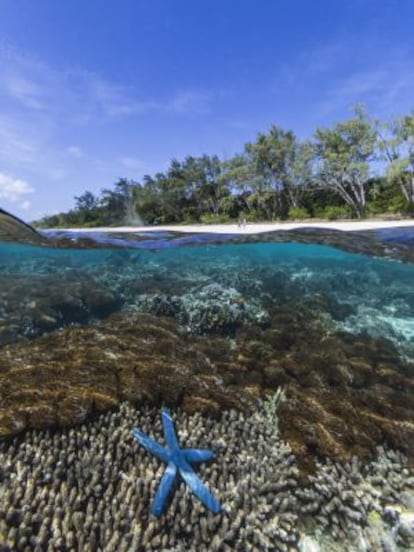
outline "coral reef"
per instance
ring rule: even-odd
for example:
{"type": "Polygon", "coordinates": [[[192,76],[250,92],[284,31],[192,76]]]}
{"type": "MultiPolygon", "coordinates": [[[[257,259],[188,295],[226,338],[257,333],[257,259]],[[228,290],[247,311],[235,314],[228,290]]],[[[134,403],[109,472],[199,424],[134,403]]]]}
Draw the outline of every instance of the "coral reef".
{"type": "Polygon", "coordinates": [[[0,445],[0,549],[6,552],[31,550],[39,552],[47,547],[54,550],[110,551],[195,550],[202,552],[319,550],[325,552],[336,550],[410,550],[412,534],[406,522],[410,514],[410,502],[414,497],[414,479],[407,470],[405,457],[398,453],[380,449],[372,461],[363,465],[356,460],[342,466],[335,463],[319,464],[309,487],[302,487],[294,455],[278,434],[277,425],[269,423],[269,409],[260,403],[252,416],[229,410],[216,419],[196,413],[190,416],[178,411],[175,416],[180,442],[187,447],[196,446],[201,440],[217,454],[215,462],[200,465],[197,471],[222,503],[222,511],[218,516],[209,512],[179,483],[163,518],[157,519],[150,514],[150,506],[157,484],[164,470],[163,464],[136,445],[131,435],[131,427],[136,426],[162,440],[162,431],[158,409],[145,407],[137,410],[124,402],[120,408],[74,428],[59,430],[33,430],[0,445]]]}
{"type": "Polygon", "coordinates": [[[301,504],[301,511],[309,526],[318,534],[328,533],[336,542],[351,539],[359,550],[379,548],[380,543],[386,550],[387,543],[390,550],[395,542],[408,548],[414,544],[414,528],[410,535],[404,524],[404,516],[409,516],[409,506],[403,490],[408,489],[407,495],[414,499],[414,478],[406,466],[404,457],[397,451],[387,451],[379,447],[375,460],[363,464],[355,457],[344,465],[336,464],[328,460],[317,464],[316,475],[310,477],[310,487],[298,489],[296,494],[301,504]],[[381,519],[387,522],[394,537],[382,527],[381,519]],[[407,511],[401,516],[401,509],[395,505],[403,503],[407,511]],[[364,535],[360,527],[367,528],[364,535]]]}
{"type": "MultiPolygon", "coordinates": [[[[284,386],[287,400],[281,405],[280,432],[295,453],[302,474],[313,473],[320,456],[347,463],[353,455],[365,460],[383,443],[406,454],[411,466],[414,461],[414,363],[413,322],[414,316],[413,265],[347,253],[336,248],[298,243],[318,239],[323,243],[350,242],[349,236],[301,233],[295,243],[265,243],[287,239],[273,234],[263,237],[262,243],[243,243],[215,246],[168,248],[167,240],[152,240],[161,246],[157,253],[130,249],[70,250],[1,244],[0,275],[0,383],[0,436],[15,434],[25,429],[80,424],[95,412],[106,411],[125,399],[137,404],[180,406],[188,413],[199,411],[218,416],[223,409],[252,410],[255,399],[284,386]]],[[[368,251],[373,240],[366,239],[355,248],[368,251]]]]}
{"type": "Polygon", "coordinates": [[[148,294],[138,295],[133,303],[140,312],[146,312],[160,316],[172,316],[185,327],[187,332],[193,334],[202,334],[211,333],[233,335],[239,327],[248,324],[254,324],[264,327],[269,323],[269,314],[253,300],[247,300],[235,289],[231,287],[225,287],[217,283],[213,283],[181,296],[173,296],[165,294],[148,294]]]}
{"type": "Polygon", "coordinates": [[[281,406],[280,429],[284,439],[288,441],[296,455],[303,461],[302,467],[307,471],[312,469],[312,460],[315,456],[328,457],[338,460],[347,460],[354,455],[364,458],[374,451],[376,446],[386,441],[394,448],[401,449],[408,455],[410,464],[414,466],[414,434],[413,411],[414,399],[413,362],[401,357],[392,342],[361,335],[355,337],[347,333],[325,331],[314,311],[314,298],[303,302],[299,313],[292,314],[288,303],[273,316],[269,329],[259,332],[249,328],[240,332],[235,355],[245,372],[251,375],[255,373],[262,388],[284,387],[288,400],[281,406]]]}
{"type": "Polygon", "coordinates": [[[20,337],[32,338],[68,325],[79,323],[86,323],[102,318],[119,309],[121,302],[120,297],[114,294],[108,287],[77,271],[67,270],[64,275],[32,275],[29,282],[27,277],[16,275],[10,276],[0,275],[0,346],[14,341],[20,337]]]}
{"type": "Polygon", "coordinates": [[[3,244],[4,254],[0,268],[1,285],[3,302],[0,311],[1,344],[23,337],[33,337],[69,324],[89,323],[116,310],[133,307],[141,312],[172,317],[194,335],[211,334],[233,336],[241,328],[251,325],[268,326],[273,312],[288,301],[293,311],[298,311],[304,298],[313,298],[315,310],[332,331],[339,330],[356,335],[368,333],[372,337],[392,340],[399,352],[408,357],[414,357],[413,327],[414,311],[414,294],[412,289],[413,267],[409,265],[345,253],[339,250],[301,243],[248,243],[240,245],[163,250],[156,254],[145,251],[121,250],[75,250],[32,248],[28,251],[7,250],[8,244],[3,244]],[[111,303],[97,312],[90,312],[87,304],[90,296],[90,301],[111,303]],[[54,297],[49,305],[49,295],[54,297]],[[94,289],[99,297],[94,298],[94,289]]]}
{"type": "Polygon", "coordinates": [[[15,434],[24,429],[81,423],[95,411],[103,411],[126,399],[138,404],[181,406],[188,412],[203,411],[217,416],[222,409],[235,408],[244,410],[253,408],[255,399],[284,386],[287,399],[281,406],[280,431],[298,458],[301,469],[308,474],[315,469],[314,459],[321,455],[345,462],[353,456],[368,458],[382,442],[402,451],[414,462],[414,435],[413,412],[414,397],[413,366],[398,355],[392,343],[367,337],[354,338],[348,334],[327,332],[314,313],[313,300],[303,302],[299,312],[294,312],[288,303],[273,314],[269,328],[250,327],[240,330],[233,339],[210,336],[188,336],[181,326],[170,319],[141,314],[133,310],[115,314],[94,326],[66,328],[25,343],[13,343],[2,348],[0,359],[0,435],[15,434]]]}
{"type": "Polygon", "coordinates": [[[132,312],[113,315],[103,322],[92,326],[67,328],[27,342],[20,342],[2,347],[0,359],[0,436],[15,433],[25,428],[37,428],[80,423],[94,411],[103,411],[116,405],[120,400],[125,399],[141,404],[145,403],[158,404],[162,401],[169,405],[183,404],[188,411],[207,410],[217,414],[221,408],[240,407],[248,405],[259,392],[242,382],[239,386],[231,385],[225,388],[217,367],[212,364],[210,358],[180,333],[180,327],[168,320],[132,312]]]}

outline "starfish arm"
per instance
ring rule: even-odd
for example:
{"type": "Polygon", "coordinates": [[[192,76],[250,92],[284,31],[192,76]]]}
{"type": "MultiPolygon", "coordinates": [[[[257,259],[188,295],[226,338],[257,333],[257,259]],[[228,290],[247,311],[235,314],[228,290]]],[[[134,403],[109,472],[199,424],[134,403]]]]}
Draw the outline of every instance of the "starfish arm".
{"type": "Polygon", "coordinates": [[[214,454],[211,450],[191,449],[184,449],[183,452],[185,458],[187,462],[192,463],[206,462],[214,458],[214,454]]]}
{"type": "Polygon", "coordinates": [[[165,507],[166,503],[177,473],[177,467],[173,462],[169,462],[163,475],[154,499],[152,510],[153,515],[160,517],[165,507]]]}
{"type": "Polygon", "coordinates": [[[195,473],[191,467],[192,466],[187,465],[186,467],[180,467],[179,471],[182,477],[193,493],[209,510],[216,514],[221,511],[221,506],[208,489],[204,486],[202,482],[195,473]]]}
{"type": "Polygon", "coordinates": [[[162,446],[154,440],[135,428],[132,430],[132,434],[134,437],[147,451],[156,456],[165,463],[169,463],[169,454],[167,450],[162,446]]]}
{"type": "Polygon", "coordinates": [[[176,434],[171,416],[169,410],[164,408],[162,412],[162,420],[165,440],[170,451],[176,451],[180,448],[176,434]]]}

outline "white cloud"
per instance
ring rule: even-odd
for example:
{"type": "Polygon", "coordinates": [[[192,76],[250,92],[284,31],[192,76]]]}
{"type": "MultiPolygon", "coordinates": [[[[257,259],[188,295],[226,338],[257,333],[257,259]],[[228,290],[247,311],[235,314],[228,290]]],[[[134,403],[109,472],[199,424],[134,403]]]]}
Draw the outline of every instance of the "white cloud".
{"type": "Polygon", "coordinates": [[[154,102],[142,101],[133,88],[109,81],[94,73],[83,69],[77,69],[59,70],[50,66],[42,60],[10,48],[6,49],[0,45],[0,95],[10,102],[14,110],[18,107],[31,111],[43,111],[45,116],[52,116],[56,124],[60,120],[64,120],[66,124],[70,122],[85,124],[97,117],[119,117],[141,112],[157,106],[154,102]]]}
{"type": "MultiPolygon", "coordinates": [[[[32,54],[28,54],[6,45],[0,41],[0,162],[3,170],[13,174],[23,169],[36,179],[40,178],[43,183],[40,189],[50,181],[59,182],[72,177],[77,169],[72,160],[86,159],[86,154],[76,142],[83,132],[88,139],[96,139],[99,144],[98,132],[111,132],[108,128],[113,123],[152,112],[171,113],[181,116],[193,113],[206,113],[210,97],[205,93],[189,90],[167,95],[162,98],[142,98],[138,89],[129,83],[114,82],[84,68],[56,68],[32,54]]],[[[116,163],[128,170],[139,170],[143,168],[140,160],[126,156],[122,159],[103,159],[88,157],[89,167],[109,166],[113,168],[116,163]]]]}
{"type": "Polygon", "coordinates": [[[27,200],[23,201],[20,205],[20,209],[21,208],[24,210],[28,210],[31,206],[31,202],[27,200]]]}
{"type": "Polygon", "coordinates": [[[90,103],[108,117],[118,117],[142,113],[159,107],[158,103],[154,101],[141,99],[137,97],[136,92],[132,87],[129,87],[107,81],[95,74],[88,72],[84,72],[81,74],[73,74],[74,79],[83,78],[83,84],[89,96],[90,103]]]}
{"type": "Polygon", "coordinates": [[[55,125],[62,121],[66,124],[87,124],[94,120],[100,120],[104,117],[110,119],[142,114],[152,111],[171,111],[179,113],[198,112],[205,112],[210,98],[206,93],[192,90],[184,90],[167,98],[144,98],[133,85],[114,82],[86,69],[72,68],[65,70],[59,70],[50,66],[42,60],[10,48],[6,49],[0,43],[0,96],[11,102],[14,108],[19,107],[29,111],[40,112],[53,118],[55,125]]]}
{"type": "Polygon", "coordinates": [[[321,114],[327,115],[344,106],[349,107],[361,102],[367,105],[370,111],[374,111],[376,115],[389,119],[401,114],[412,108],[412,91],[414,87],[414,63],[409,59],[402,61],[401,56],[396,59],[387,59],[382,61],[379,67],[360,69],[338,79],[326,92],[325,98],[321,104],[321,114]]]}
{"type": "MultiPolygon", "coordinates": [[[[12,203],[20,203],[22,196],[26,195],[34,192],[34,188],[29,185],[26,181],[19,179],[13,177],[9,175],[4,173],[0,173],[0,199],[8,201],[12,203]]],[[[31,206],[24,201],[20,204],[22,208],[27,208],[23,205],[31,206]]]]}
{"type": "MultiPolygon", "coordinates": [[[[0,159],[18,164],[28,165],[36,162],[38,155],[37,147],[35,137],[31,135],[30,128],[26,130],[26,125],[24,121],[20,121],[17,117],[13,120],[8,116],[2,116],[0,111],[0,159]]],[[[41,134],[39,131],[38,144],[41,139],[41,134]]]]}
{"type": "Polygon", "coordinates": [[[210,97],[206,92],[193,91],[187,90],[189,91],[182,91],[176,94],[172,99],[167,102],[165,106],[168,110],[180,113],[196,112],[197,113],[207,113],[209,110],[209,103],[210,97]]]}
{"type": "Polygon", "coordinates": [[[363,37],[349,33],[338,33],[332,41],[322,41],[312,49],[302,53],[281,67],[269,88],[272,94],[277,94],[281,83],[292,90],[295,102],[300,98],[301,90],[305,90],[313,103],[313,116],[317,121],[317,125],[324,124],[332,117],[342,117],[344,112],[358,103],[364,103],[372,115],[389,120],[412,109],[412,101],[414,85],[414,52],[411,45],[398,43],[391,44],[379,35],[368,33],[363,37]]]}
{"type": "Polygon", "coordinates": [[[5,89],[11,97],[13,97],[20,102],[26,107],[38,110],[46,109],[46,105],[44,102],[42,86],[41,88],[35,83],[29,80],[22,75],[10,71],[3,75],[3,82],[5,89]]]}
{"type": "Polygon", "coordinates": [[[122,167],[129,170],[142,170],[144,167],[144,163],[140,160],[136,158],[127,156],[123,157],[121,157],[119,161],[122,167]]]}
{"type": "Polygon", "coordinates": [[[76,158],[80,158],[84,156],[82,149],[78,146],[73,145],[66,148],[66,153],[70,156],[76,158]]]}

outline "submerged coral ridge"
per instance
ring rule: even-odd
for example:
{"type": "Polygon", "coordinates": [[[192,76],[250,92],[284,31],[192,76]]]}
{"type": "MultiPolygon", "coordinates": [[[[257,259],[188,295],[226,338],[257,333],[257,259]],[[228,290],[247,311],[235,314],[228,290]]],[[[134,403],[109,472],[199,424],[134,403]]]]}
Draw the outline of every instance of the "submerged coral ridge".
{"type": "Polygon", "coordinates": [[[0,436],[12,435],[27,428],[40,428],[81,423],[94,412],[104,411],[126,400],[139,404],[181,406],[187,412],[207,412],[216,416],[224,409],[252,410],[255,399],[283,385],[288,399],[281,405],[280,431],[300,460],[301,468],[308,472],[313,470],[315,457],[324,456],[344,461],[355,455],[364,458],[372,454],[377,446],[386,443],[403,451],[414,462],[414,428],[413,419],[414,387],[411,364],[400,357],[391,343],[368,337],[354,338],[344,333],[327,333],[314,313],[314,300],[302,302],[300,311],[295,313],[289,302],[274,312],[269,328],[251,327],[239,331],[235,339],[212,336],[191,337],[171,319],[140,314],[132,310],[114,315],[94,326],[68,328],[41,337],[28,343],[21,342],[2,347],[0,362],[0,436]]]}
{"type": "Polygon", "coordinates": [[[407,468],[404,455],[379,448],[375,460],[362,464],[356,458],[343,466],[332,462],[318,464],[316,473],[307,487],[301,483],[295,458],[289,446],[280,439],[276,424],[270,424],[268,410],[260,403],[252,416],[229,410],[216,419],[198,414],[177,413],[178,437],[183,446],[194,447],[202,440],[216,453],[216,462],[202,465],[197,468],[201,478],[205,479],[222,504],[222,513],[215,515],[207,510],[179,483],[164,516],[158,520],[150,515],[150,507],[155,489],[165,466],[134,444],[130,428],[136,426],[160,439],[162,432],[158,409],[148,408],[135,409],[124,402],[119,409],[77,427],[60,430],[33,430],[0,446],[0,548],[5,551],[43,550],[122,551],[196,550],[201,552],[318,550],[329,552],[340,542],[341,550],[351,551],[372,550],[411,550],[413,536],[404,520],[408,519],[414,496],[414,480],[407,468]]]}

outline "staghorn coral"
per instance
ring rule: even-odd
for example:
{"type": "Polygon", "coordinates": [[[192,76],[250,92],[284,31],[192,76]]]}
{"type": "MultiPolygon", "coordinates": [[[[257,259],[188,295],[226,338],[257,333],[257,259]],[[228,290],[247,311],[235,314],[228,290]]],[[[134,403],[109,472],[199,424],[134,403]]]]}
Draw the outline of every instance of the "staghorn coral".
{"type": "Polygon", "coordinates": [[[0,445],[0,549],[6,551],[73,549],[87,552],[97,550],[108,552],[166,550],[182,551],[190,549],[202,552],[319,550],[325,552],[339,549],[348,551],[381,550],[382,543],[391,542],[395,550],[409,550],[409,542],[400,537],[400,521],[389,522],[389,502],[391,495],[393,506],[401,508],[401,518],[407,515],[402,497],[414,492],[414,482],[406,467],[406,459],[399,453],[382,449],[377,451],[377,457],[363,467],[356,459],[345,466],[334,463],[320,463],[309,487],[300,483],[298,466],[289,446],[282,441],[275,426],[269,423],[265,406],[260,402],[252,416],[231,410],[216,419],[196,413],[191,416],[179,411],[175,416],[180,442],[186,447],[194,447],[202,440],[217,454],[214,463],[200,465],[198,472],[222,503],[222,514],[215,515],[208,511],[186,490],[183,483],[178,485],[164,516],[158,520],[150,515],[150,506],[164,466],[135,444],[130,431],[134,425],[160,439],[162,430],[158,408],[134,408],[123,402],[120,408],[74,428],[59,430],[33,430],[0,445]],[[377,528],[376,535],[371,531],[375,522],[377,528]]]}
{"type": "Polygon", "coordinates": [[[130,432],[134,424],[159,436],[161,431],[158,410],[145,408],[138,411],[123,403],[117,412],[101,415],[99,419],[74,429],[29,432],[23,439],[0,445],[0,488],[3,498],[0,508],[0,530],[3,540],[0,544],[4,550],[41,550],[47,542],[52,549],[60,547],[88,550],[187,550],[287,550],[299,537],[294,523],[298,516],[290,508],[296,501],[292,492],[296,485],[297,469],[288,447],[279,441],[273,429],[264,427],[261,413],[247,417],[233,411],[226,412],[219,421],[197,414],[188,417],[182,413],[178,415],[179,439],[186,447],[195,445],[207,436],[207,445],[216,452],[217,460],[212,464],[199,466],[200,477],[205,478],[222,503],[223,511],[219,516],[208,512],[196,499],[186,492],[183,484],[179,485],[164,516],[157,521],[149,512],[154,491],[164,469],[159,462],[134,445],[130,432]]]}

